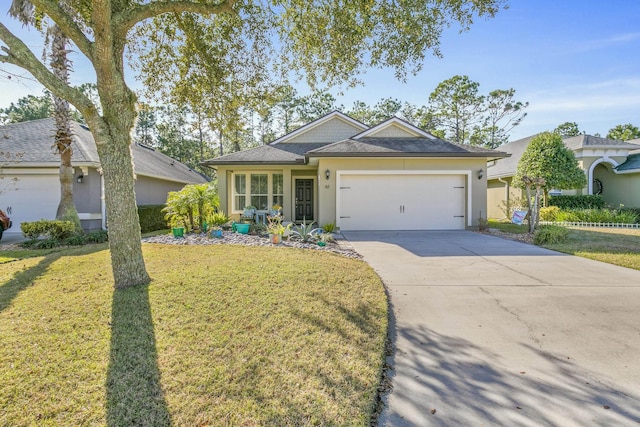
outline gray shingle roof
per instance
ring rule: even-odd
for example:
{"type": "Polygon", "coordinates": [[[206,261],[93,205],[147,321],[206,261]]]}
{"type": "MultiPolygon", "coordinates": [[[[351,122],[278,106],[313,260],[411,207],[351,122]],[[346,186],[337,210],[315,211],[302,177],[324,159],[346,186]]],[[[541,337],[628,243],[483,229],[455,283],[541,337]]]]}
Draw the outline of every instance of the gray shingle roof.
{"type": "Polygon", "coordinates": [[[506,153],[511,154],[511,157],[504,158],[499,160],[493,165],[488,166],[487,173],[488,178],[501,178],[501,177],[514,175],[517,169],[517,165],[521,156],[530,142],[537,135],[533,135],[528,137],[499,146],[499,150],[506,153]]]}
{"type": "Polygon", "coordinates": [[[617,148],[635,148],[634,145],[629,143],[615,140],[583,134],[577,136],[565,138],[563,139],[564,145],[573,150],[589,147],[590,148],[598,147],[617,148]]]}
{"type": "Polygon", "coordinates": [[[505,157],[505,153],[480,147],[458,144],[439,139],[431,139],[423,137],[378,138],[374,137],[364,137],[356,139],[349,139],[331,144],[309,152],[307,157],[364,157],[371,156],[394,157],[405,156],[428,157],[489,157],[494,158],[505,157]]]}
{"type": "Polygon", "coordinates": [[[242,151],[229,154],[205,161],[203,164],[209,166],[235,164],[250,164],[254,163],[275,164],[302,164],[305,160],[305,155],[308,151],[316,149],[328,144],[326,143],[288,143],[284,144],[265,145],[242,151]]]}
{"type": "MultiPolygon", "coordinates": [[[[49,118],[11,124],[0,127],[0,149],[4,154],[2,161],[11,163],[18,162],[22,165],[29,164],[45,165],[49,163],[59,164],[60,158],[53,147],[55,131],[53,118],[49,118]]],[[[71,122],[71,128],[73,135],[72,148],[73,152],[72,159],[73,164],[80,166],[93,165],[99,165],[99,158],[91,133],[77,122],[71,122]]]]}
{"type": "MultiPolygon", "coordinates": [[[[14,164],[21,167],[56,166],[60,164],[60,158],[52,147],[54,134],[54,122],[52,118],[43,119],[12,124],[0,127],[0,162],[7,164],[14,164]]],[[[205,178],[185,165],[151,148],[132,144],[132,150],[134,161],[134,169],[136,174],[185,183],[201,183],[206,182],[205,178]]],[[[72,165],[77,166],[85,166],[100,167],[100,162],[95,143],[91,132],[85,127],[76,122],[72,122],[71,127],[73,135],[72,150],[72,165]]]]}

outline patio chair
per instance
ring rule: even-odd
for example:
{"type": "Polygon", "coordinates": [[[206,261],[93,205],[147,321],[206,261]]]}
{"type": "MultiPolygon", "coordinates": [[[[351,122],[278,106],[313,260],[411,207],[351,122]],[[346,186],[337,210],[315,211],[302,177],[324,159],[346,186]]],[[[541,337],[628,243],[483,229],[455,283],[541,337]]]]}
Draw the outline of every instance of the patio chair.
{"type": "Polygon", "coordinates": [[[256,207],[254,206],[248,206],[244,208],[243,212],[240,217],[241,222],[242,221],[253,222],[255,221],[256,207]]]}

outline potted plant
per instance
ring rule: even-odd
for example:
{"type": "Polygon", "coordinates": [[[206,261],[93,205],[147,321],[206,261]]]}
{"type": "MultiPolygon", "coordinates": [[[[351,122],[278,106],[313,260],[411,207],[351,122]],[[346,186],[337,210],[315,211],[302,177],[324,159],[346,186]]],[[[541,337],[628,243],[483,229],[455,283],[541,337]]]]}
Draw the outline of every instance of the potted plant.
{"type": "Polygon", "coordinates": [[[211,225],[212,229],[211,234],[212,237],[217,237],[222,238],[222,226],[229,222],[230,218],[225,215],[224,212],[215,212],[208,217],[207,223],[211,225]]]}
{"type": "Polygon", "coordinates": [[[289,227],[289,226],[286,227],[282,225],[282,220],[278,217],[273,217],[269,219],[269,223],[267,227],[267,232],[268,230],[270,240],[272,244],[277,244],[281,243],[283,236],[285,232],[289,227]]]}

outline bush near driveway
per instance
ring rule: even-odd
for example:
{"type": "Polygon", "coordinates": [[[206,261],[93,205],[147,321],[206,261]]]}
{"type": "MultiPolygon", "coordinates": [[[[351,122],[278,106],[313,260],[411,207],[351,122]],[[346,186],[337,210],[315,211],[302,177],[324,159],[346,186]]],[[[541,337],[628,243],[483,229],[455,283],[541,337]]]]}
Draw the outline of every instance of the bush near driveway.
{"type": "Polygon", "coordinates": [[[368,425],[373,411],[382,368],[387,327],[387,304],[382,284],[375,273],[363,262],[320,251],[260,247],[143,245],[145,259],[153,280],[149,286],[113,291],[108,252],[98,245],[6,263],[0,275],[0,425],[247,425],[368,425]]]}

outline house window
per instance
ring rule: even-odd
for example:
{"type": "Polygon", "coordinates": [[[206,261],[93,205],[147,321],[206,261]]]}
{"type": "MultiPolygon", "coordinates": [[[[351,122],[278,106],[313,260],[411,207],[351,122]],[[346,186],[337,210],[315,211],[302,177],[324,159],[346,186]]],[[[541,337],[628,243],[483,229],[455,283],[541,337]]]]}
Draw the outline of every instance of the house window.
{"type": "Polygon", "coordinates": [[[282,173],[263,173],[236,173],[233,177],[233,205],[232,210],[236,212],[240,212],[248,205],[254,206],[259,210],[267,210],[276,204],[282,206],[284,193],[284,178],[282,173]]]}
{"type": "Polygon", "coordinates": [[[234,180],[234,205],[236,210],[242,210],[246,205],[246,174],[236,174],[234,180]]]}
{"type": "Polygon", "coordinates": [[[276,205],[283,206],[284,185],[283,174],[272,174],[272,206],[276,205]]]}
{"type": "Polygon", "coordinates": [[[250,195],[251,205],[255,207],[260,210],[264,210],[268,208],[268,174],[251,174],[251,189],[250,187],[251,192],[250,195]]]}

